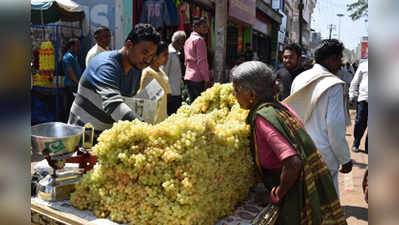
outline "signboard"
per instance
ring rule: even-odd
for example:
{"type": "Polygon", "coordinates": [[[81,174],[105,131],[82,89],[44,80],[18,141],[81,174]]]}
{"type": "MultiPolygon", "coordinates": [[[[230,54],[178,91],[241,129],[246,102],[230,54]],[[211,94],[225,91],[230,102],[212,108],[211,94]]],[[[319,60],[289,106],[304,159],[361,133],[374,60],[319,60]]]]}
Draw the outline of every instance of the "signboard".
{"type": "Polygon", "coordinates": [[[257,19],[255,19],[255,22],[252,28],[266,35],[269,35],[270,33],[268,24],[265,23],[257,19]]]}
{"type": "Polygon", "coordinates": [[[362,42],[361,45],[361,59],[367,59],[368,57],[368,42],[362,42]]]}
{"type": "Polygon", "coordinates": [[[252,25],[255,23],[256,13],[256,0],[230,0],[229,12],[229,16],[239,20],[248,24],[252,25]]]}
{"type": "Polygon", "coordinates": [[[272,8],[274,9],[278,9],[282,8],[282,4],[281,0],[272,0],[272,8]]]}
{"type": "Polygon", "coordinates": [[[122,47],[124,43],[124,40],[132,27],[132,19],[133,7],[131,1],[125,0],[121,1],[97,0],[75,0],[75,2],[82,6],[85,12],[85,18],[87,21],[90,35],[89,36],[91,42],[90,47],[93,45],[94,41],[93,34],[95,29],[99,26],[105,26],[109,28],[111,32],[111,38],[110,49],[117,49],[122,47]]]}
{"type": "Polygon", "coordinates": [[[310,10],[309,6],[310,8],[309,1],[311,0],[303,0],[304,5],[303,12],[303,18],[306,22],[307,23],[309,24],[310,23],[311,13],[310,15],[310,10]]]}

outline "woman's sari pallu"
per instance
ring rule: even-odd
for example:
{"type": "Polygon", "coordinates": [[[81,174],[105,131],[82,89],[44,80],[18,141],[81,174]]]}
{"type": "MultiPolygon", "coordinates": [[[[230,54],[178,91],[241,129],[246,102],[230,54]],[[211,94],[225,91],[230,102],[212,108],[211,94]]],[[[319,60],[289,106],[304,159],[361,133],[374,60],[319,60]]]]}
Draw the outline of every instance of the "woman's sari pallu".
{"type": "Polygon", "coordinates": [[[347,225],[346,220],[333,184],[332,178],[326,165],[315,146],[310,136],[308,135],[300,121],[284,106],[278,102],[261,104],[256,110],[251,110],[247,121],[251,126],[251,148],[259,173],[262,178],[266,188],[270,191],[274,186],[278,186],[280,182],[281,169],[277,170],[267,170],[261,167],[259,162],[254,125],[256,116],[259,115],[265,119],[278,131],[285,137],[298,154],[302,161],[302,167],[300,175],[297,181],[281,201],[279,215],[275,224],[282,225],[347,225]]]}

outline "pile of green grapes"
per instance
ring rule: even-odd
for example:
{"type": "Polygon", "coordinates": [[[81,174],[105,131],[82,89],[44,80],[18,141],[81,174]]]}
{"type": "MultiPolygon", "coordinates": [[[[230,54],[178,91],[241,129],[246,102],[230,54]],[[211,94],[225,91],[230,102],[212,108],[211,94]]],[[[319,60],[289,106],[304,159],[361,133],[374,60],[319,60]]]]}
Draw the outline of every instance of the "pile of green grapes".
{"type": "Polygon", "coordinates": [[[255,182],[255,171],[249,148],[249,127],[245,122],[248,112],[240,108],[238,103],[232,93],[232,84],[215,84],[194,101],[192,105],[184,105],[177,112],[161,123],[156,125],[147,124],[136,120],[131,122],[121,121],[114,124],[112,128],[103,132],[98,139],[99,143],[95,146],[93,152],[97,154],[99,166],[85,175],[76,186],[76,190],[71,197],[71,204],[78,209],[94,211],[95,215],[102,218],[108,217],[114,222],[144,225],[212,225],[221,217],[232,213],[236,204],[247,196],[249,189],[255,182]]]}

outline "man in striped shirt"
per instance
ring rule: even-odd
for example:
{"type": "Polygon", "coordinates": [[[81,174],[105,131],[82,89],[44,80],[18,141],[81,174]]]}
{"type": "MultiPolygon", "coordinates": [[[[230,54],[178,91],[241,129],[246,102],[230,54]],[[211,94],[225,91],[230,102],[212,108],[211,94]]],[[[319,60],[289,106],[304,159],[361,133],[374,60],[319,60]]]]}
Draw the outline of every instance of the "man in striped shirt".
{"type": "Polygon", "coordinates": [[[157,45],[160,40],[160,34],[150,24],[137,24],[129,34],[123,47],[119,50],[102,52],[90,61],[79,82],[77,95],[72,105],[68,123],[71,124],[82,126],[89,122],[93,125],[97,134],[106,129],[111,128],[113,123],[120,120],[129,120],[140,119],[128,105],[124,103],[123,96],[131,97],[135,95],[140,86],[141,70],[148,66],[156,52],[157,45]]]}

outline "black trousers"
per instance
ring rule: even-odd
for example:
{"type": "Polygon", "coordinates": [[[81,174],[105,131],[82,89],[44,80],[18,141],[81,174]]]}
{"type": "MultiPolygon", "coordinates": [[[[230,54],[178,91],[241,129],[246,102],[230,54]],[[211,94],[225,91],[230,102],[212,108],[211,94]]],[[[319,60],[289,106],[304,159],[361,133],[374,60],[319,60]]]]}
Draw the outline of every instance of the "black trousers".
{"type": "Polygon", "coordinates": [[[167,112],[169,116],[176,112],[180,107],[182,104],[182,97],[181,95],[177,96],[168,95],[167,112]]]}
{"type": "MultiPolygon", "coordinates": [[[[368,102],[366,101],[362,101],[357,103],[357,111],[355,123],[354,132],[354,139],[353,146],[358,148],[360,146],[361,138],[362,138],[367,127],[368,121],[368,102]]],[[[368,149],[368,135],[367,133],[365,147],[367,151],[368,149]]]]}
{"type": "Polygon", "coordinates": [[[63,115],[61,119],[63,122],[67,122],[72,104],[74,100],[74,96],[73,93],[76,92],[76,88],[74,87],[66,87],[62,90],[62,94],[63,110],[63,115]]]}
{"type": "Polygon", "coordinates": [[[203,81],[199,82],[195,82],[187,80],[186,79],[186,84],[187,84],[190,101],[190,105],[198,96],[202,95],[201,94],[205,89],[205,82],[203,81]]]}

